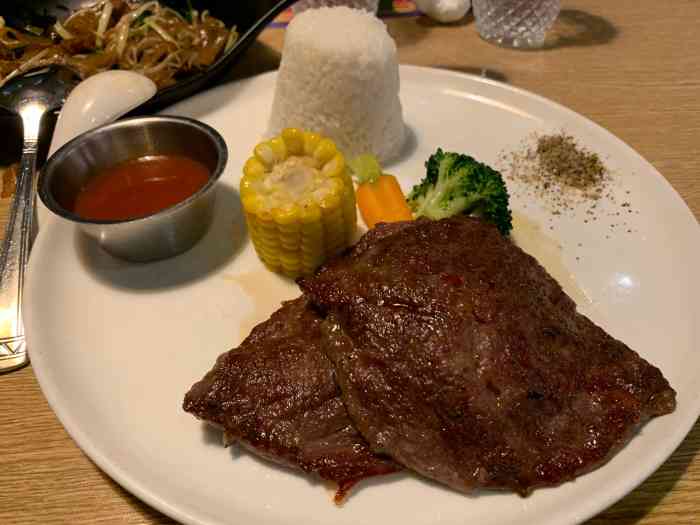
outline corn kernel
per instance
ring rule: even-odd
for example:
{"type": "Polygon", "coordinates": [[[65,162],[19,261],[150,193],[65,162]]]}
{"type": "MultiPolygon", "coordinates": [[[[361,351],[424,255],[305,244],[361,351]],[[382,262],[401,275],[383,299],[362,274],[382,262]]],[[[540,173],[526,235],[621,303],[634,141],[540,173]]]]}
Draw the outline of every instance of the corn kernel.
{"type": "Polygon", "coordinates": [[[268,142],[260,142],[254,149],[254,154],[256,159],[265,166],[266,170],[270,168],[274,165],[276,158],[275,152],[270,146],[268,142]]]}
{"type": "Polygon", "coordinates": [[[323,211],[324,215],[337,209],[340,205],[341,200],[338,194],[334,193],[329,193],[320,200],[319,205],[323,211]]]}
{"type": "Polygon", "coordinates": [[[346,172],[345,167],[345,160],[343,155],[338,152],[329,160],[322,167],[321,171],[324,176],[331,177],[340,177],[346,172]]]}
{"type": "Polygon", "coordinates": [[[269,222],[269,223],[273,222],[273,220],[272,215],[270,211],[266,209],[259,209],[257,213],[257,219],[262,222],[269,222]]]}
{"type": "Polygon", "coordinates": [[[313,157],[313,153],[316,148],[322,137],[316,133],[305,131],[303,134],[304,145],[304,149],[303,154],[309,157],[313,157]]]}
{"type": "Polygon", "coordinates": [[[292,203],[292,204],[281,208],[277,208],[272,210],[272,214],[274,222],[279,225],[294,225],[299,219],[300,214],[300,210],[297,205],[292,203]]]}
{"type": "Polygon", "coordinates": [[[275,156],[275,163],[279,163],[287,159],[288,156],[286,142],[280,137],[276,137],[269,140],[268,144],[270,148],[273,152],[275,156]]]}
{"type": "Polygon", "coordinates": [[[262,205],[260,197],[257,194],[248,193],[242,197],[242,204],[244,209],[246,213],[254,216],[258,212],[262,205]]]}
{"type": "Polygon", "coordinates": [[[303,132],[297,128],[287,128],[283,130],[281,135],[287,147],[288,155],[302,155],[304,152],[304,139],[303,132]]]}
{"type": "Polygon", "coordinates": [[[328,138],[321,139],[313,152],[313,158],[315,159],[322,165],[326,163],[332,159],[337,153],[337,149],[335,143],[328,138]]]}
{"type": "Polygon", "coordinates": [[[244,175],[245,175],[254,179],[263,176],[265,172],[265,166],[259,159],[255,157],[250,157],[246,162],[243,168],[244,175]]]}
{"type": "Polygon", "coordinates": [[[301,209],[300,218],[301,222],[306,225],[310,224],[317,223],[321,220],[321,210],[319,206],[315,204],[312,204],[305,206],[301,209]]]}

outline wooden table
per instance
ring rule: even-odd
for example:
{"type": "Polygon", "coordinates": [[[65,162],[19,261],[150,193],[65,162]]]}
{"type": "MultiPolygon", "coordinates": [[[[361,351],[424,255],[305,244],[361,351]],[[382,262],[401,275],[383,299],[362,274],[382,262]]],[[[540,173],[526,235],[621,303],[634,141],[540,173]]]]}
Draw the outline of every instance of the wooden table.
{"type": "MultiPolygon", "coordinates": [[[[492,76],[548,97],[589,117],[626,141],[664,174],[697,216],[700,211],[700,36],[697,26],[700,15],[700,2],[693,0],[662,2],[655,0],[565,0],[550,49],[537,52],[518,52],[495,47],[478,39],[472,17],[452,26],[440,26],[425,18],[399,18],[388,20],[389,29],[398,43],[401,63],[438,66],[472,73],[487,69],[492,76]]],[[[96,523],[173,523],[170,519],[136,500],[99,471],[67,435],[44,400],[31,367],[0,377],[0,524],[96,523]]],[[[696,453],[700,444],[700,423],[696,425],[680,447],[659,470],[631,494],[588,523],[596,525],[665,524],[700,524],[700,457],[696,453]]],[[[234,74],[240,77],[276,67],[284,32],[280,28],[265,31],[234,74]]]]}

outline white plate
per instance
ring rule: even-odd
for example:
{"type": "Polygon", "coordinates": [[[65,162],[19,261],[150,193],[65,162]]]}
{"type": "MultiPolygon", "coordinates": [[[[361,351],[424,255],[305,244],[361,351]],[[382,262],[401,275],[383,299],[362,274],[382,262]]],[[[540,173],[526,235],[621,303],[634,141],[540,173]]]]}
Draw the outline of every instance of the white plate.
{"type": "MultiPolygon", "coordinates": [[[[204,240],[188,253],[167,261],[144,265],[125,264],[104,254],[66,222],[54,221],[41,232],[32,254],[27,294],[26,321],[33,365],[44,393],[65,427],[83,450],[116,481],[151,505],[182,522],[202,524],[367,524],[371,523],[430,524],[557,524],[579,522],[599,512],[636,486],[670,455],[689,430],[700,411],[700,357],[698,353],[699,239],[697,222],[677,194],[652,167],[624,143],[590,121],[550,101],[502,84],[444,71],[401,66],[402,98],[406,120],[415,135],[414,147],[402,161],[391,167],[406,189],[421,176],[423,162],[436,147],[468,152],[489,163],[496,163],[499,152],[513,150],[531,132],[564,129],[604,157],[617,178],[618,202],[629,199],[640,213],[625,219],[633,232],[610,231],[612,205],[596,222],[583,223],[583,215],[558,220],[545,230],[563,245],[561,260],[589,299],[579,306],[597,322],[660,368],[678,393],[678,407],[674,414],[650,422],[605,467],[555,489],[538,490],[529,498],[494,493],[466,497],[406,474],[363,483],[342,508],[332,505],[328,486],[220,446],[217,435],[180,409],[185,391],[211,367],[216,356],[239,343],[254,323],[265,319],[280,301],[298,295],[294,286],[263,270],[244,234],[236,188],[242,164],[265,129],[275,82],[275,73],[224,86],[179,104],[168,112],[199,118],[218,129],[227,140],[231,159],[221,183],[215,224],[204,240]]],[[[515,197],[513,207],[527,213],[530,219],[548,225],[546,211],[515,197]]]]}

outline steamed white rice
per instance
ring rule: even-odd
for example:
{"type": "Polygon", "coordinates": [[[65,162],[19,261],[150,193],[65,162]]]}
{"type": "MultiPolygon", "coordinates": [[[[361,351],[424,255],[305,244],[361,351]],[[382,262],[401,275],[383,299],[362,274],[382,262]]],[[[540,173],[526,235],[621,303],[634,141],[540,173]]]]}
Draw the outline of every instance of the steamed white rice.
{"type": "Polygon", "coordinates": [[[323,134],[333,139],[346,156],[351,157],[364,153],[373,153],[384,163],[397,157],[404,141],[405,131],[399,94],[399,77],[396,46],[383,23],[371,13],[345,7],[334,7],[308,10],[296,15],[287,28],[277,81],[269,128],[270,135],[276,134],[286,127],[298,127],[323,134]]]}

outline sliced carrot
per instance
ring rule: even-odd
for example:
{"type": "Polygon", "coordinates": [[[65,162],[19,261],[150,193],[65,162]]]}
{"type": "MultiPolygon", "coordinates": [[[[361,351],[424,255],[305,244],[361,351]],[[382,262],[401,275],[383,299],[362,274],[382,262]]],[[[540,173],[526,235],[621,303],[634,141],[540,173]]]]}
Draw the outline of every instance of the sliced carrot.
{"type": "Polygon", "coordinates": [[[412,213],[406,202],[405,197],[397,180],[393,175],[383,173],[373,181],[364,182],[358,185],[356,192],[356,199],[362,217],[369,229],[379,222],[393,222],[413,219],[412,213]]]}

